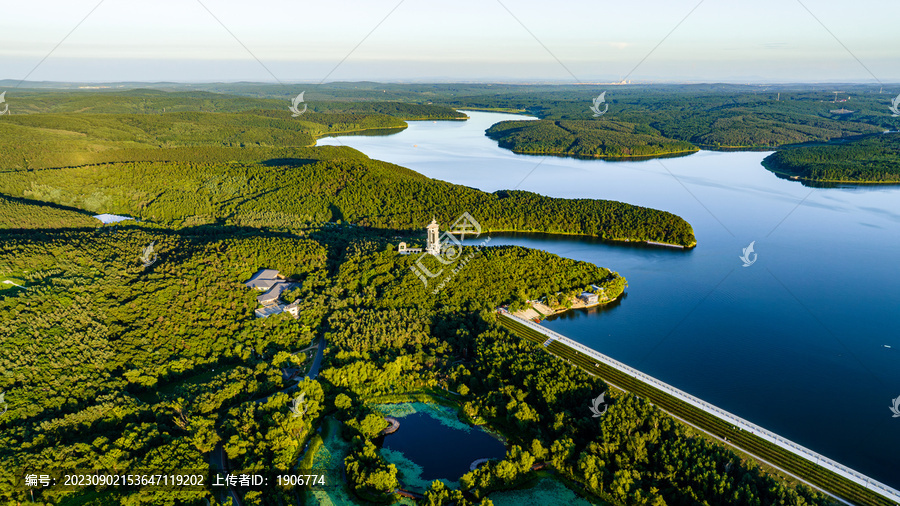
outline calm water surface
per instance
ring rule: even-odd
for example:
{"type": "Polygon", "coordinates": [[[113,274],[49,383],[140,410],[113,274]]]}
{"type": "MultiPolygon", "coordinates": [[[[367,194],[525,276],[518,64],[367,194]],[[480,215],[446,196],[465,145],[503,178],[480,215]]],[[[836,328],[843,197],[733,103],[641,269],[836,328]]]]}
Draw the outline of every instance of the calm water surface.
{"type": "Polygon", "coordinates": [[[470,471],[470,466],[473,461],[484,458],[502,459],[505,455],[505,448],[504,444],[479,428],[474,427],[463,430],[448,426],[428,412],[418,412],[399,418],[401,428],[393,434],[385,436],[381,446],[400,452],[407,458],[422,468],[421,479],[430,482],[437,479],[444,479],[455,481],[470,471]]]}
{"type": "Polygon", "coordinates": [[[691,251],[615,245],[595,241],[551,236],[495,236],[490,244],[513,244],[540,249],[613,269],[626,277],[630,285],[622,301],[604,309],[574,312],[543,323],[550,328],[892,486],[900,489],[900,418],[892,418],[889,405],[900,393],[900,186],[815,189],[777,177],[759,165],[768,152],[702,152],[682,158],[624,162],[518,155],[499,148],[483,131],[498,121],[523,118],[509,114],[466,112],[472,118],[465,122],[411,122],[407,131],[384,137],[354,136],[322,139],[319,144],[342,144],[357,148],[371,157],[405,166],[431,177],[490,191],[517,188],[556,197],[611,199],[673,212],[692,223],[699,245],[691,251]],[[738,257],[752,240],[758,260],[747,268],[738,257]]]}

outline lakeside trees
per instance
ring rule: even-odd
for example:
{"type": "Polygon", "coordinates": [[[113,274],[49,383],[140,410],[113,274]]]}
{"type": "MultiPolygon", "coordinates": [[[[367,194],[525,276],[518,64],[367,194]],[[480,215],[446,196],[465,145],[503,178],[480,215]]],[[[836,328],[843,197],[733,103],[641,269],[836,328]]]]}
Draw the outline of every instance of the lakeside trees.
{"type": "Polygon", "coordinates": [[[372,227],[417,230],[434,217],[448,224],[467,211],[488,231],[548,232],[593,236],[611,240],[654,241],[692,247],[696,243],[691,226],[679,216],[666,212],[607,200],[550,198],[524,191],[500,191],[491,193],[427,178],[402,167],[365,158],[356,152],[343,159],[349,148],[295,150],[289,158],[267,164],[247,163],[212,163],[179,161],[118,163],[7,174],[0,183],[0,191],[13,196],[99,212],[113,212],[168,225],[204,224],[216,221],[283,228],[294,222],[341,220],[372,227]]]}
{"type": "MultiPolygon", "coordinates": [[[[0,125],[0,195],[91,211],[125,214],[167,226],[188,226],[219,222],[257,227],[290,228],[293,222],[345,221],[378,228],[417,229],[434,216],[447,223],[468,211],[489,231],[547,232],[593,236],[611,240],[654,241],[692,247],[696,242],[689,224],[674,214],[613,201],[556,199],[521,191],[484,192],[431,179],[393,164],[372,160],[355,150],[342,147],[309,147],[319,136],[334,132],[405,127],[401,117],[460,118],[465,116],[444,107],[385,102],[357,103],[331,102],[321,104],[323,112],[310,112],[294,119],[281,109],[245,109],[251,99],[222,98],[221,109],[241,113],[187,110],[155,114],[109,114],[152,100],[189,106],[194,95],[143,91],[115,95],[119,101],[98,94],[96,107],[86,105],[90,98],[79,94],[58,97],[63,103],[51,106],[40,93],[34,95],[35,110],[68,110],[67,99],[83,105],[90,113],[21,114],[7,117],[0,125]]],[[[622,125],[615,135],[648,135],[652,128],[622,125]]],[[[587,131],[609,131],[578,122],[558,122],[587,131]]],[[[272,106],[263,100],[257,106],[272,106]]]]}
{"type": "MultiPolygon", "coordinates": [[[[649,504],[661,497],[669,503],[751,504],[783,501],[824,503],[812,493],[787,487],[746,465],[727,450],[696,438],[671,418],[632,396],[608,393],[609,410],[599,424],[587,409],[590,400],[607,388],[601,381],[498,328],[490,310],[513,297],[533,298],[544,292],[574,290],[611,277],[608,270],[533,250],[510,247],[484,249],[437,298],[425,289],[408,268],[409,257],[397,256],[386,237],[358,227],[326,227],[303,238],[221,228],[178,233],[144,230],[136,226],[97,239],[93,232],[4,233],[0,255],[4,275],[19,273],[27,288],[4,294],[0,303],[12,319],[0,325],[0,386],[11,409],[1,421],[0,465],[69,468],[102,466],[122,471],[149,464],[170,468],[205,468],[218,442],[234,466],[256,469],[291,465],[324,415],[345,419],[355,443],[346,463],[351,485],[364,497],[383,497],[401,479],[368,445],[385,423],[366,406],[370,402],[446,387],[461,394],[457,402],[468,418],[486,421],[511,438],[510,454],[504,462],[486,467],[463,481],[476,496],[513,485],[530,473],[524,464],[545,461],[598,497],[649,504]],[[305,383],[289,395],[267,395],[286,386],[273,363],[281,352],[305,347],[312,339],[300,323],[284,315],[257,321],[252,316],[256,295],[239,284],[260,266],[273,266],[303,281],[300,298],[318,301],[311,332],[326,335],[330,345],[318,381],[305,383]],[[156,239],[161,260],[145,270],[136,259],[144,243],[156,239]],[[288,408],[302,390],[309,409],[295,419],[288,408]]],[[[10,482],[0,485],[2,497],[16,497],[10,482]]],[[[258,494],[247,494],[248,505],[262,501],[258,494]]],[[[140,498],[124,492],[123,501],[140,498]]]]}
{"type": "Polygon", "coordinates": [[[773,171],[812,182],[900,183],[900,134],[893,132],[827,145],[807,146],[781,150],[764,159],[764,165],[773,171]]]}

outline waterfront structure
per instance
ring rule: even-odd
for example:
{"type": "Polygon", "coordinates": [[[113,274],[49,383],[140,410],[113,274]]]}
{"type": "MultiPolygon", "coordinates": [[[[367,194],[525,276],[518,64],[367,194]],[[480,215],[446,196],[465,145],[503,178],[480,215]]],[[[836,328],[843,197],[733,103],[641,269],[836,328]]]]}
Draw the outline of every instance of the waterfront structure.
{"type": "Polygon", "coordinates": [[[900,505],[900,491],[873,479],[857,471],[768,430],[687,393],[597,351],[536,323],[513,315],[507,309],[499,308],[498,312],[501,318],[507,318],[543,335],[547,339],[542,343],[545,349],[555,341],[594,360],[597,367],[602,363],[662,392],[730,424],[738,430],[746,430],[758,437],[807,461],[813,465],[820,466],[886,498],[892,502],[900,505]]]}
{"type": "Polygon", "coordinates": [[[598,294],[590,292],[585,291],[580,294],[579,298],[587,304],[590,305],[599,303],[599,298],[598,294]]]}

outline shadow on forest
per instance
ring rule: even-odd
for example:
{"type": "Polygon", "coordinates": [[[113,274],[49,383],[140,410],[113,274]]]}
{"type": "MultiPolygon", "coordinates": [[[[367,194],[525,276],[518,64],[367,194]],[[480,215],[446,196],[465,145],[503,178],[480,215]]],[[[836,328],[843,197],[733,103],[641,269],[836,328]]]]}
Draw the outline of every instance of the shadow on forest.
{"type": "Polygon", "coordinates": [[[259,164],[269,167],[282,167],[286,166],[293,167],[297,167],[314,163],[322,160],[317,159],[299,158],[273,158],[259,162],[259,164]]]}
{"type": "MultiPolygon", "coordinates": [[[[25,205],[44,207],[73,212],[86,216],[91,217],[95,216],[97,214],[80,208],[63,205],[47,201],[36,200],[4,194],[0,194],[0,198],[25,205]]],[[[100,223],[98,219],[98,226],[100,223]]]]}

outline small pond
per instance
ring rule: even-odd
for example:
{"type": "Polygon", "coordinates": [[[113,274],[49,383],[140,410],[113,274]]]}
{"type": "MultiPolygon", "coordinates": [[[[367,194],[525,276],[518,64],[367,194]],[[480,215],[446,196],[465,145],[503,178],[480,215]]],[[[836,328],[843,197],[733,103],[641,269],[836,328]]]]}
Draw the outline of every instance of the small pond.
{"type": "Polygon", "coordinates": [[[395,465],[402,474],[401,481],[404,487],[416,491],[427,489],[434,480],[439,480],[451,487],[458,487],[458,479],[468,472],[473,461],[484,458],[503,459],[506,453],[504,443],[479,427],[472,427],[460,421],[454,409],[432,404],[418,403],[376,405],[377,411],[400,420],[400,428],[394,433],[384,437],[381,450],[382,454],[387,461],[395,465]]]}

